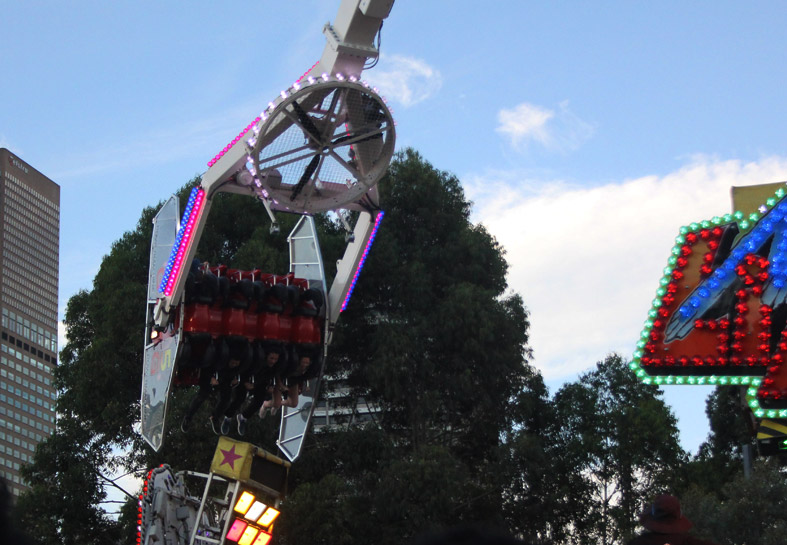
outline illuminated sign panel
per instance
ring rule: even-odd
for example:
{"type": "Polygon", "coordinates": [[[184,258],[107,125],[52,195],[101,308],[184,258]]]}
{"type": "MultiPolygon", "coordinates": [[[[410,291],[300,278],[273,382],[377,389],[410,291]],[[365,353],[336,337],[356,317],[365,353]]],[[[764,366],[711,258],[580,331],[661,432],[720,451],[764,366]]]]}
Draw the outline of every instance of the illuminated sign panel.
{"type": "Polygon", "coordinates": [[[226,536],[226,542],[236,542],[240,545],[267,545],[272,538],[272,524],[279,515],[279,511],[273,507],[263,502],[251,490],[242,490],[235,501],[232,512],[233,518],[226,536]]]}
{"type": "Polygon", "coordinates": [[[681,228],[650,310],[631,367],[644,382],[662,384],[719,384],[748,385],[750,404],[758,417],[787,418],[787,369],[784,363],[787,358],[787,208],[786,190],[781,188],[751,215],[737,212],[681,228]]]}

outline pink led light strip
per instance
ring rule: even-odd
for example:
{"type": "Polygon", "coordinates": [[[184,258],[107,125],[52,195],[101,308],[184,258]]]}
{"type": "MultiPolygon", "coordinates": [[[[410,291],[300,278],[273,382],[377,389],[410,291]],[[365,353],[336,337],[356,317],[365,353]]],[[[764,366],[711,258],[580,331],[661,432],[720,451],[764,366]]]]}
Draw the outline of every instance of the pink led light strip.
{"type": "MultiPolygon", "coordinates": [[[[258,116],[236,137],[215,156],[207,163],[208,167],[211,167],[220,159],[238,142],[244,137],[253,126],[262,119],[258,116]]],[[[318,61],[299,78],[296,83],[300,83],[319,63],[318,61]]]]}
{"type": "Polygon", "coordinates": [[[172,270],[163,293],[167,297],[171,296],[179,278],[182,268],[183,260],[191,243],[193,236],[193,232],[195,227],[204,207],[205,199],[205,191],[200,188],[196,195],[194,205],[189,216],[184,225],[180,225],[184,231],[172,266],[172,270]]]}
{"type": "Polygon", "coordinates": [[[241,140],[246,133],[257,123],[262,119],[258,116],[236,137],[226,146],[212,159],[207,163],[210,168],[229,151],[235,144],[241,140]]]}
{"type": "Polygon", "coordinates": [[[308,70],[297,80],[296,79],[296,83],[300,83],[303,79],[307,77],[310,72],[318,65],[320,61],[318,60],[319,61],[315,62],[313,66],[308,70]]]}

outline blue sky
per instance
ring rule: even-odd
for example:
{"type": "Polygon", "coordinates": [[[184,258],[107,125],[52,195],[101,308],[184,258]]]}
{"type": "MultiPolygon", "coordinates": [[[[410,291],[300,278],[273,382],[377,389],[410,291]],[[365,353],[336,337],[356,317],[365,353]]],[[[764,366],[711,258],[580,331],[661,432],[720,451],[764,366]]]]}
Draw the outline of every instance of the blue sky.
{"type": "MultiPolygon", "coordinates": [[[[413,146],[438,168],[457,174],[475,204],[473,220],[483,222],[505,247],[511,267],[510,287],[522,294],[531,312],[534,361],[554,390],[614,350],[630,356],[679,226],[730,211],[729,187],[787,180],[787,114],[782,97],[787,81],[783,28],[787,7],[784,3],[692,2],[548,2],[437,0],[418,2],[398,0],[383,28],[381,62],[364,76],[390,99],[398,125],[398,147],[413,146]]],[[[0,91],[0,142],[61,185],[60,313],[75,290],[87,288],[112,242],[134,227],[143,207],[159,202],[193,176],[276,96],[318,60],[324,47],[323,24],[334,18],[340,0],[273,2],[63,2],[29,0],[4,4],[0,32],[0,57],[3,75],[0,91]]],[[[672,386],[666,396],[680,420],[683,445],[695,451],[708,432],[703,403],[709,389],[672,386]]]]}

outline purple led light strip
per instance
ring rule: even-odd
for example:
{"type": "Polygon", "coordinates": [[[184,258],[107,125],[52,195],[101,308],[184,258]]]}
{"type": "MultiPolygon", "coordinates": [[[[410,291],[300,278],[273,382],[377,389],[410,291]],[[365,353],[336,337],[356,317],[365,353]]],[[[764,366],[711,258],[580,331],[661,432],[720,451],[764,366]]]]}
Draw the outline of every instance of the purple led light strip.
{"type": "Polygon", "coordinates": [[[357,268],[355,272],[351,283],[340,310],[341,313],[345,310],[351,297],[353,291],[371,247],[384,214],[383,210],[378,212],[375,223],[368,241],[367,242],[357,268]]]}

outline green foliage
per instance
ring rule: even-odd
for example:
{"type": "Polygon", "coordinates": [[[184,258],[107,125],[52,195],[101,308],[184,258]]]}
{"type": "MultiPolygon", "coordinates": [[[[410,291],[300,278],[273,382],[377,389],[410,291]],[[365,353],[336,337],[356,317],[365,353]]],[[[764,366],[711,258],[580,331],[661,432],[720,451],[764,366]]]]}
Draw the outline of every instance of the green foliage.
{"type": "Polygon", "coordinates": [[[298,482],[283,508],[282,520],[277,530],[287,545],[340,543],[349,544],[369,543],[370,537],[377,544],[399,544],[428,529],[444,527],[481,518],[502,523],[489,509],[488,487],[472,478],[472,469],[443,446],[432,445],[407,453],[395,448],[381,430],[372,427],[317,434],[311,450],[294,466],[293,479],[298,482]],[[302,480],[304,471],[311,476],[302,480]]]}
{"type": "Polygon", "coordinates": [[[565,483],[561,489],[571,495],[558,499],[563,509],[570,513],[565,519],[577,527],[571,531],[580,543],[593,538],[602,543],[612,543],[631,536],[635,530],[634,522],[641,506],[656,492],[667,488],[673,470],[685,460],[685,455],[679,446],[676,419],[660,398],[661,394],[656,386],[644,384],[637,379],[620,356],[610,355],[592,371],[581,376],[578,382],[566,385],[557,392],[554,402],[557,416],[554,422],[559,428],[553,431],[555,457],[559,465],[556,473],[565,483]]]}
{"type": "Polygon", "coordinates": [[[506,264],[502,249],[483,227],[469,222],[470,206],[455,176],[435,169],[413,150],[398,154],[379,187],[386,214],[349,306],[343,314],[331,351],[330,371],[346,377],[352,398],[362,397],[380,408],[375,428],[316,434],[293,471],[294,489],[283,511],[281,527],[287,543],[368,543],[401,543],[414,535],[433,528],[478,522],[507,527],[503,504],[516,501],[511,483],[511,452],[504,440],[515,426],[535,434],[547,393],[540,376],[527,364],[528,314],[519,295],[506,293],[506,264]],[[309,513],[326,513],[336,511],[335,520],[316,522],[309,513]]]}
{"type": "Polygon", "coordinates": [[[727,386],[716,389],[707,399],[706,410],[711,430],[707,440],[700,446],[698,454],[680,469],[674,489],[679,493],[693,486],[720,495],[722,486],[734,478],[743,466],[742,447],[749,444],[752,452],[756,452],[751,414],[742,399],[743,393],[740,388],[727,386]]]}
{"type": "Polygon", "coordinates": [[[532,380],[528,395],[523,392],[516,404],[517,410],[523,415],[517,419],[521,424],[511,431],[504,447],[504,454],[496,469],[504,485],[503,514],[511,531],[531,544],[561,543],[570,535],[568,529],[575,529],[583,521],[575,518],[575,514],[590,510],[590,490],[580,490],[577,485],[585,482],[575,483],[567,479],[573,471],[565,457],[566,453],[560,450],[553,437],[554,430],[559,429],[558,417],[545,387],[538,376],[538,382],[532,380]]]}
{"type": "Polygon", "coordinates": [[[469,459],[482,459],[512,422],[508,405],[534,372],[527,364],[527,313],[519,296],[505,293],[507,265],[500,247],[484,228],[469,223],[469,207],[457,178],[433,168],[411,149],[397,156],[379,187],[387,213],[350,305],[343,317],[333,355],[336,366],[349,373],[350,383],[383,406],[381,423],[387,431],[413,447],[436,443],[450,446],[469,459]]]}
{"type": "Polygon", "coordinates": [[[79,422],[68,416],[59,418],[57,431],[37,448],[34,462],[22,468],[22,473],[31,490],[20,496],[17,505],[21,527],[28,535],[35,536],[41,545],[77,544],[96,545],[115,542],[121,534],[121,528],[97,506],[105,498],[102,479],[96,467],[96,461],[109,457],[107,448],[97,443],[91,431],[81,426],[79,422]]]}
{"type": "Polygon", "coordinates": [[[55,382],[60,392],[57,411],[82,421],[97,437],[98,442],[124,444],[133,434],[133,426],[138,416],[138,404],[147,278],[147,260],[140,257],[149,254],[152,209],[145,209],[136,231],[127,233],[114,243],[110,254],[103,262],[95,278],[91,292],[81,291],[68,302],[64,323],[69,332],[68,341],[61,352],[60,363],[55,371],[55,382]]]}
{"type": "MultiPolygon", "coordinates": [[[[784,475],[767,464],[755,472],[759,485],[741,482],[736,474],[742,425],[732,392],[721,390],[710,399],[708,413],[714,433],[690,465],[678,444],[675,418],[664,405],[657,387],[640,383],[620,356],[612,355],[550,398],[541,376],[529,364],[529,314],[520,296],[507,290],[505,252],[483,226],[470,223],[470,206],[455,175],[434,168],[412,149],[397,154],[379,188],[386,215],[351,301],[335,332],[326,368],[348,388],[351,401],[361,398],[380,409],[369,426],[340,428],[308,436],[302,455],[291,471],[290,492],[275,530],[281,545],[401,543],[424,531],[475,522],[510,530],[531,543],[620,543],[634,531],[637,512],[654,494],[668,489],[686,493],[686,510],[703,531],[741,536],[738,542],[772,544],[784,530],[784,475]],[[769,523],[743,524],[747,513],[760,512],[769,523]],[[750,533],[733,533],[733,520],[750,533]]],[[[109,519],[99,506],[104,497],[102,474],[121,468],[142,472],[164,462],[179,470],[207,472],[217,440],[205,424],[211,401],[195,417],[190,434],[183,434],[177,425],[195,390],[181,387],[173,392],[163,450],[154,454],[137,434],[149,244],[154,208],[144,210],[136,227],[113,244],[90,288],[70,298],[64,320],[69,333],[56,374],[58,431],[42,443],[24,474],[33,489],[18,500],[25,527],[44,543],[133,543],[136,503],[124,505],[119,523],[109,519]]],[[[286,238],[298,218],[279,213],[281,232],[270,234],[263,205],[242,195],[216,195],[197,255],[212,264],[284,274],[288,265],[286,238]]],[[[330,214],[316,217],[329,284],[345,243],[343,231],[330,214]]],[[[278,419],[251,419],[246,439],[274,452],[278,419]]],[[[196,180],[192,180],[178,192],[183,201],[196,180]]]]}
{"type": "Polygon", "coordinates": [[[718,492],[705,490],[695,485],[683,495],[683,510],[688,518],[694,522],[695,534],[715,540],[722,545],[776,545],[784,543],[784,537],[787,530],[787,475],[777,460],[761,460],[755,463],[750,479],[746,479],[741,468],[729,478],[720,474],[718,492]]]}
{"type": "MultiPolygon", "coordinates": [[[[33,490],[20,498],[19,507],[26,521],[50,543],[77,542],[84,536],[95,535],[97,542],[109,535],[117,535],[117,524],[104,516],[98,504],[104,499],[101,475],[121,468],[142,474],[150,467],[167,462],[179,468],[207,472],[217,440],[204,425],[210,402],[206,404],[195,420],[194,433],[186,435],[179,431],[179,420],[194,391],[186,388],[175,391],[170,404],[168,429],[164,447],[158,454],[149,449],[135,430],[138,423],[145,312],[152,220],[158,207],[144,209],[137,226],[114,243],[94,279],[92,289],[80,291],[69,300],[64,320],[69,340],[60,352],[60,363],[55,372],[55,383],[59,393],[56,410],[60,416],[57,432],[41,444],[26,471],[33,490]],[[128,453],[119,461],[114,454],[118,448],[128,453]]],[[[289,265],[286,237],[297,218],[281,215],[282,232],[272,235],[267,227],[267,216],[261,203],[245,196],[220,194],[215,197],[198,253],[203,260],[240,268],[261,268],[267,272],[286,273],[289,265]]],[[[339,245],[330,238],[344,238],[327,217],[318,217],[318,223],[323,229],[328,258],[335,260],[339,245]]],[[[267,448],[275,450],[275,422],[253,422],[252,431],[267,448]]],[[[191,188],[197,183],[195,178],[178,191],[179,198],[184,202],[191,188]]],[[[123,534],[134,534],[132,525],[123,534]]],[[[135,516],[129,515],[123,519],[133,522],[135,516]]],[[[85,537],[83,543],[94,542],[85,537]]]]}

